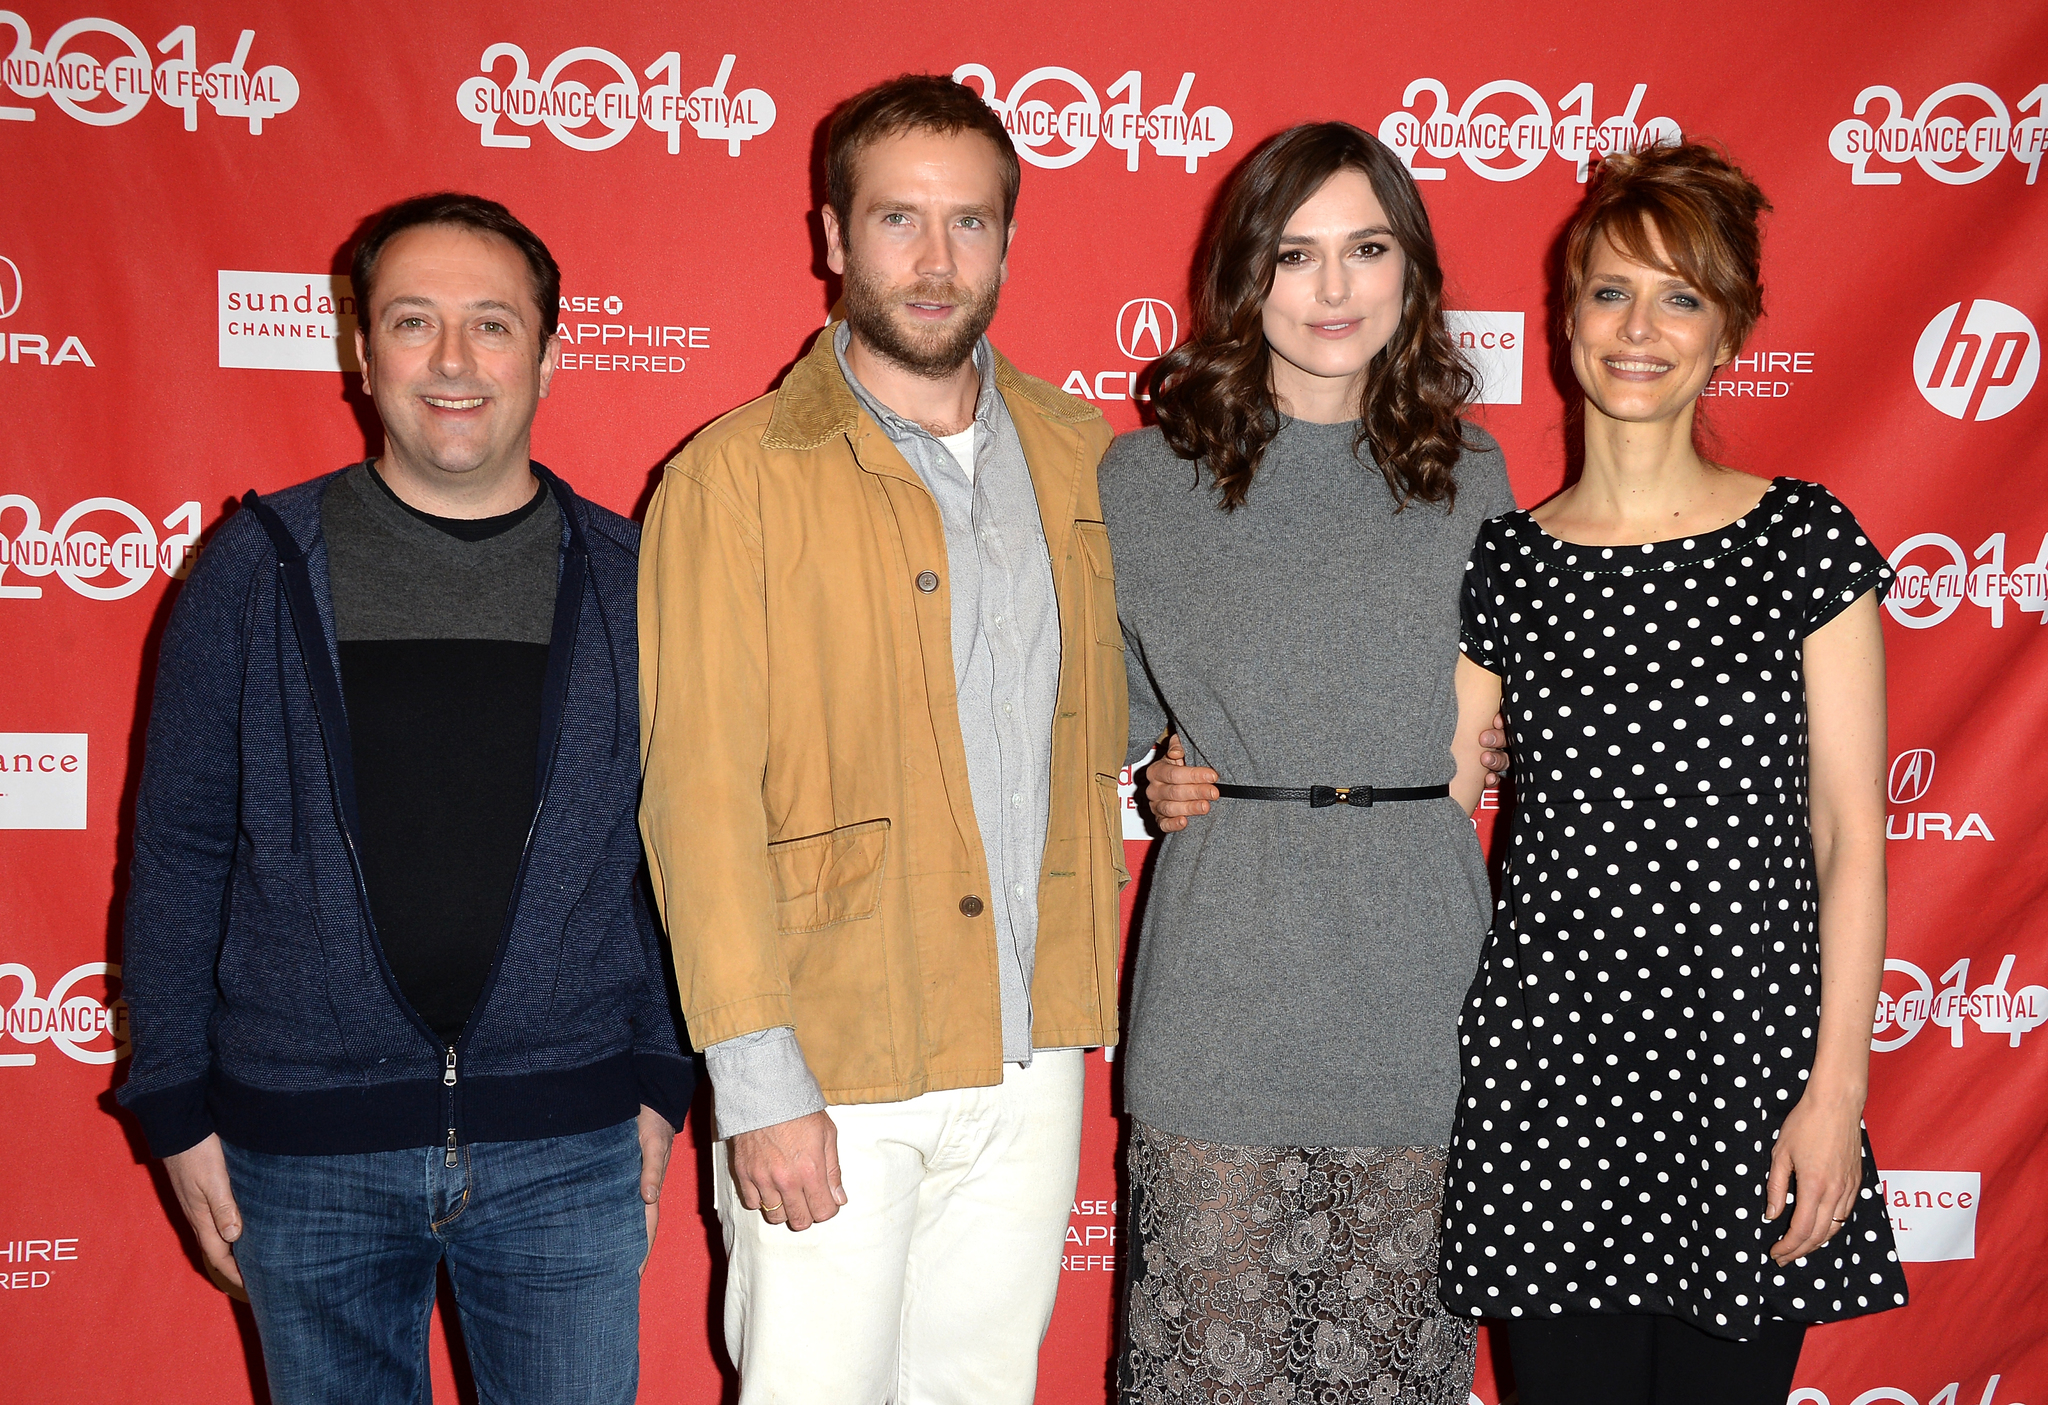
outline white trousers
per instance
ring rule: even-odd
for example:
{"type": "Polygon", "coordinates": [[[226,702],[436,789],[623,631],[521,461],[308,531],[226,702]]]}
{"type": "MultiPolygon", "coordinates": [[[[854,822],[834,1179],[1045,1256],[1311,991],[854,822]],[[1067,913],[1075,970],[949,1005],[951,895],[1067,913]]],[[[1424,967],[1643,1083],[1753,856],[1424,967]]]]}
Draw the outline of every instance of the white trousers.
{"type": "Polygon", "coordinates": [[[742,1405],[1029,1405],[1034,1396],[1039,1350],[1052,1312],[1078,1169],[1083,1080],[1081,1050],[1037,1052],[1029,1069],[1007,1064],[1002,1085],[935,1092],[902,1102],[832,1107],[847,1205],[799,1234],[740,1206],[723,1141],[714,1146],[714,1196],[729,1258],[723,1317],[728,1351],[740,1370],[742,1405]]]}

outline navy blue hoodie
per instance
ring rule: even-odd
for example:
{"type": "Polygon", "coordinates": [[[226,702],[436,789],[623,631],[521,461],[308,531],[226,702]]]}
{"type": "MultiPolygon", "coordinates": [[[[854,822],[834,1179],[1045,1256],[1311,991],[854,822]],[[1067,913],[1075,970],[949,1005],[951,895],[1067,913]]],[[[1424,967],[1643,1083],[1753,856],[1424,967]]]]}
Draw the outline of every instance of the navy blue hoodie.
{"type": "Polygon", "coordinates": [[[163,640],[136,812],[122,974],[135,1053],[120,1099],[139,1119],[155,1155],[172,1155],[215,1133],[245,1149],[287,1154],[340,1154],[570,1135],[632,1118],[643,1101],[680,1126],[695,1082],[670,1016],[658,939],[638,878],[637,525],[579,498],[557,476],[535,463],[562,510],[561,566],[543,693],[534,818],[485,992],[451,1053],[401,995],[379,944],[361,876],[352,766],[320,510],[332,474],[245,504],[214,536],[176,602],[163,640]]]}

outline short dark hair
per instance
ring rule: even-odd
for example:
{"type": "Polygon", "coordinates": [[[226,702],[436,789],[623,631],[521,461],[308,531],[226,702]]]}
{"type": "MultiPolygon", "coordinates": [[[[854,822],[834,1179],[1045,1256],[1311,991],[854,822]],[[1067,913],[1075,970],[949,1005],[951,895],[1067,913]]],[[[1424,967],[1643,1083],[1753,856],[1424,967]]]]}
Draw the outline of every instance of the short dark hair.
{"type": "Polygon", "coordinates": [[[505,239],[523,256],[529,268],[540,319],[542,345],[557,331],[561,280],[559,267],[543,242],[501,203],[460,192],[437,192],[403,200],[379,212],[352,252],[351,277],[359,318],[367,328],[372,284],[377,264],[386,245],[398,234],[415,227],[436,225],[460,228],[505,239]]]}
{"type": "Polygon", "coordinates": [[[907,131],[921,131],[944,135],[973,131],[988,138],[996,150],[1004,198],[1003,221],[1005,232],[1013,219],[1021,181],[1021,165],[1010,136],[998,114],[972,88],[945,75],[907,73],[868,88],[840,104],[830,118],[826,155],[827,201],[844,225],[850,222],[860,152],[873,143],[907,131]]]}

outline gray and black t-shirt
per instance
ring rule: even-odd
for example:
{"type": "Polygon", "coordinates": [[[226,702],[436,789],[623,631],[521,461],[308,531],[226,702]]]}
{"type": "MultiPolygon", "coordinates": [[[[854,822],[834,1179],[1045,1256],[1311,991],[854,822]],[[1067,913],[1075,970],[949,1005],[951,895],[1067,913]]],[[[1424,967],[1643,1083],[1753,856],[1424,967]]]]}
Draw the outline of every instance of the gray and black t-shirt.
{"type": "Polygon", "coordinates": [[[439,519],[403,504],[367,461],[336,480],[324,493],[322,513],[353,762],[364,876],[378,936],[402,992],[436,1034],[453,1044],[482,993],[501,934],[535,804],[543,686],[557,585],[562,514],[544,483],[519,511],[488,519],[439,519]]]}

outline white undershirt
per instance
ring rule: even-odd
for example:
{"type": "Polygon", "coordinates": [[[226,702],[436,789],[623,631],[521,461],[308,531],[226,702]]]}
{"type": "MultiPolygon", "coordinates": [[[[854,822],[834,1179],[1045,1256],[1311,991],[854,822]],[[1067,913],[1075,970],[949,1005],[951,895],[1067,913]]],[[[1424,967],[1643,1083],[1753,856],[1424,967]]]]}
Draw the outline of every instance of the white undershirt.
{"type": "Polygon", "coordinates": [[[976,425],[971,422],[968,428],[957,434],[949,436],[936,436],[972,483],[975,471],[974,438],[976,425]]]}

